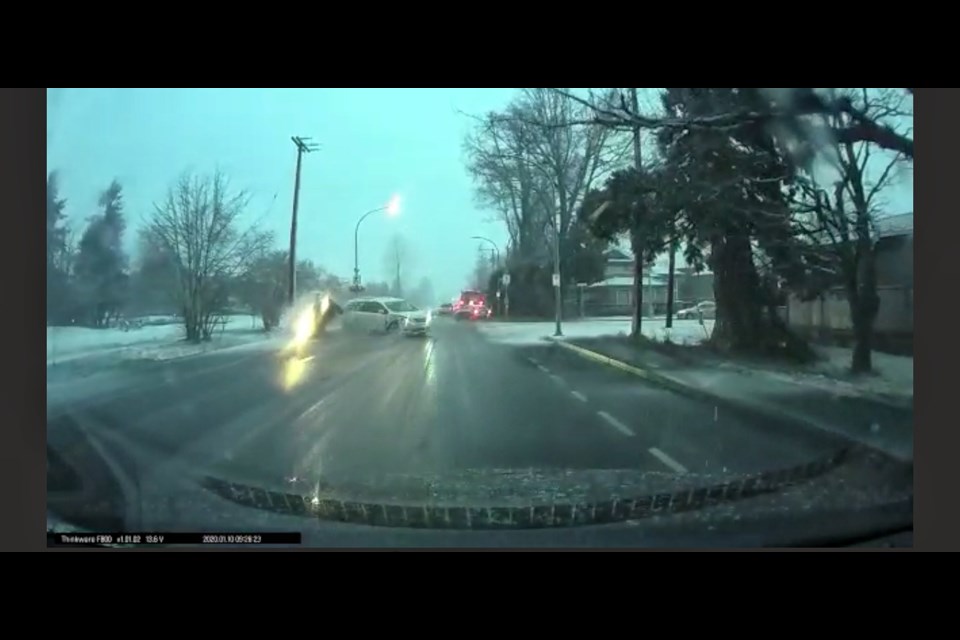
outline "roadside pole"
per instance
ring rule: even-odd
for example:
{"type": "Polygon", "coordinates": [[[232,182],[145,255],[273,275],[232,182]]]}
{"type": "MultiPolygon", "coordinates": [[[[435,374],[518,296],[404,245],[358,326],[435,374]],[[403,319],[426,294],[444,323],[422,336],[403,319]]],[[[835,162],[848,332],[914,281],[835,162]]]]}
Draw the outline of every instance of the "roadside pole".
{"type": "Polygon", "coordinates": [[[504,295],[504,317],[505,319],[509,317],[509,288],[511,277],[509,272],[505,272],[502,276],[502,280],[504,295]]]}

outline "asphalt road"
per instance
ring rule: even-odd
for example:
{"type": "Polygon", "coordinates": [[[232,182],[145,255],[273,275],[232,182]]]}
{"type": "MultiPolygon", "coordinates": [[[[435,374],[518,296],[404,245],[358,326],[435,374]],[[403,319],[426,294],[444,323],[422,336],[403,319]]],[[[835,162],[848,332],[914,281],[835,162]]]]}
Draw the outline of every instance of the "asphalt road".
{"type": "MultiPolygon", "coordinates": [[[[163,363],[127,363],[114,372],[125,384],[97,391],[94,383],[83,399],[48,408],[48,443],[83,471],[84,457],[76,429],[98,435],[125,476],[143,484],[164,478],[207,475],[266,488],[287,488],[296,485],[360,483],[370,476],[391,473],[433,474],[466,469],[640,469],[669,474],[704,473],[741,473],[775,469],[813,460],[843,445],[820,433],[795,431],[724,410],[648,384],[632,376],[580,358],[555,346],[517,347],[490,343],[476,326],[439,319],[430,337],[358,336],[337,332],[321,337],[298,358],[265,351],[225,352],[163,363]]],[[[82,374],[63,368],[59,378],[82,374]]]]}

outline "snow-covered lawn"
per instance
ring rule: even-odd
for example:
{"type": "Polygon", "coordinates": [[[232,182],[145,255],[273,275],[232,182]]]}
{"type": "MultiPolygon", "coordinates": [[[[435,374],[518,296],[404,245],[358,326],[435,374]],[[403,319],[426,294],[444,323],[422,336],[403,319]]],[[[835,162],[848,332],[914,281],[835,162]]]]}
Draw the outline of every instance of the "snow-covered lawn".
{"type": "Polygon", "coordinates": [[[755,369],[755,371],[774,378],[823,389],[838,394],[845,394],[863,396],[881,396],[894,401],[912,403],[913,393],[913,358],[877,352],[872,353],[873,374],[854,377],[850,372],[852,348],[814,346],[821,360],[799,371],[790,371],[782,369],[755,369]]]}
{"type": "MultiPolygon", "coordinates": [[[[514,323],[506,322],[482,322],[477,324],[478,329],[492,340],[503,343],[520,345],[539,343],[555,334],[555,322],[514,323]]],[[[664,341],[668,336],[672,342],[679,344],[697,344],[708,338],[713,326],[713,320],[707,320],[703,326],[697,321],[689,320],[674,320],[672,329],[666,329],[664,318],[644,318],[641,325],[643,334],[653,340],[664,341]]],[[[577,339],[624,335],[629,335],[632,321],[628,318],[598,318],[564,321],[562,325],[563,339],[577,339]]]]}
{"type": "Polygon", "coordinates": [[[192,355],[215,349],[254,343],[263,343],[269,336],[258,329],[259,322],[247,315],[228,317],[222,332],[218,328],[210,342],[198,345],[191,345],[183,341],[184,333],[182,324],[167,324],[149,325],[124,331],[118,328],[95,329],[83,327],[47,327],[47,366],[94,355],[114,354],[118,359],[141,358],[162,359],[192,355]]]}
{"type": "Polygon", "coordinates": [[[215,337],[211,341],[198,344],[187,343],[181,340],[174,343],[165,343],[141,345],[132,345],[121,350],[118,355],[121,360],[152,360],[161,361],[199,355],[214,351],[246,349],[279,349],[289,342],[289,336],[279,331],[269,334],[261,331],[242,333],[232,333],[225,331],[223,335],[215,337]]]}
{"type": "MultiPolygon", "coordinates": [[[[720,368],[731,368],[774,379],[827,390],[834,394],[881,398],[900,404],[913,403],[913,358],[873,352],[874,374],[854,377],[849,372],[852,352],[848,348],[814,346],[822,359],[811,365],[794,369],[754,363],[727,362],[720,364],[720,368]]],[[[497,322],[477,323],[478,329],[493,341],[515,345],[537,344],[553,337],[556,325],[552,322],[521,323],[497,322]]],[[[664,341],[668,334],[673,344],[694,345],[706,340],[713,328],[713,320],[706,320],[703,326],[693,320],[674,320],[672,329],[666,330],[664,318],[643,318],[642,329],[644,336],[657,341],[664,341]]],[[[565,321],[562,325],[563,336],[560,340],[624,336],[629,334],[631,324],[629,318],[596,318],[592,319],[565,321]]]]}

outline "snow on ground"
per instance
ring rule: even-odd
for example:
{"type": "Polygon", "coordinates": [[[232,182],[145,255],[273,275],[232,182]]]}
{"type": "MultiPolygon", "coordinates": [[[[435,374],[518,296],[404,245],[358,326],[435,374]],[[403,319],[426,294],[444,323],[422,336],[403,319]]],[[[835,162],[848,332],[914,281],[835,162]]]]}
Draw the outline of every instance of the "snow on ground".
{"type": "Polygon", "coordinates": [[[850,372],[852,349],[839,347],[814,346],[815,349],[822,359],[801,371],[791,371],[763,369],[762,373],[771,377],[826,390],[836,393],[844,393],[862,396],[882,396],[892,400],[912,402],[913,394],[913,358],[877,352],[872,353],[873,374],[854,377],[850,372]]]}
{"type": "Polygon", "coordinates": [[[191,345],[183,341],[184,333],[182,324],[146,325],[142,327],[125,330],[118,328],[95,329],[84,327],[47,327],[47,366],[96,355],[111,354],[118,359],[141,358],[164,359],[202,353],[214,349],[264,342],[268,335],[258,329],[259,321],[246,315],[228,317],[222,331],[218,327],[210,342],[198,345],[191,345]]]}
{"type": "Polygon", "coordinates": [[[221,336],[199,344],[194,344],[179,340],[174,343],[164,343],[140,345],[134,345],[118,351],[117,357],[122,360],[149,360],[162,361],[200,355],[214,351],[222,351],[228,349],[232,351],[241,349],[248,350],[265,349],[269,350],[281,348],[289,342],[289,336],[282,332],[268,334],[262,331],[232,333],[226,332],[221,336]]]}
{"type": "MultiPolygon", "coordinates": [[[[508,322],[482,322],[477,324],[479,330],[492,340],[503,343],[520,345],[527,344],[535,344],[553,336],[555,331],[555,322],[512,323],[508,322]]],[[[672,329],[666,329],[664,318],[644,318],[641,325],[643,334],[650,339],[662,341],[669,337],[672,342],[679,344],[696,344],[708,338],[713,326],[713,320],[706,320],[704,325],[700,325],[698,321],[684,320],[674,320],[672,329]]],[[[595,318],[564,321],[562,325],[563,338],[568,339],[592,338],[609,336],[628,335],[631,328],[631,318],[595,318]]]]}
{"type": "MultiPolygon", "coordinates": [[[[913,396],[913,358],[873,352],[874,375],[853,377],[849,372],[852,350],[847,348],[814,346],[822,359],[815,364],[795,370],[757,364],[725,363],[720,367],[745,370],[779,380],[826,390],[836,393],[884,399],[897,403],[911,403],[913,396]]],[[[522,345],[536,344],[554,336],[555,322],[518,323],[502,322],[484,322],[477,325],[479,330],[492,340],[505,344],[522,345]]],[[[674,344],[695,345],[707,339],[713,328],[713,320],[706,320],[703,326],[693,320],[674,320],[674,327],[667,331],[664,318],[643,318],[642,329],[644,335],[653,340],[664,341],[668,334],[674,344]]],[[[631,327],[630,318],[593,318],[589,319],[565,321],[562,325],[563,339],[576,339],[628,335],[631,327]]]]}
{"type": "Polygon", "coordinates": [[[182,325],[157,325],[124,331],[118,328],[97,329],[82,327],[48,327],[46,340],[48,365],[73,359],[95,353],[121,349],[132,345],[169,342],[178,340],[183,337],[182,325]]]}

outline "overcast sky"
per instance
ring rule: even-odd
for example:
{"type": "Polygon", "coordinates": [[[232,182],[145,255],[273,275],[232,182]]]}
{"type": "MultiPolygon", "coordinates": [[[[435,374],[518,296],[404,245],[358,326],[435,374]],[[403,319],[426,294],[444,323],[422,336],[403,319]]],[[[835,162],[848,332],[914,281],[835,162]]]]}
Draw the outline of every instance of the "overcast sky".
{"type": "MultiPolygon", "coordinates": [[[[506,106],[516,89],[50,89],[48,95],[48,168],[59,170],[68,214],[76,227],[95,211],[98,194],[116,177],[123,185],[130,228],[134,230],[171,183],[184,170],[208,172],[218,165],[235,185],[253,196],[248,218],[275,232],[278,249],[288,244],[296,153],[290,136],[310,136],[323,147],[304,158],[298,228],[298,257],[307,258],[342,277],[350,278],[353,266],[353,231],[358,217],[399,194],[402,203],[399,217],[390,219],[375,215],[364,221],[360,234],[360,268],[365,281],[390,279],[383,260],[391,233],[402,233],[413,254],[404,282],[408,287],[429,276],[439,297],[448,299],[468,284],[478,245],[469,236],[484,235],[506,247],[507,235],[501,224],[487,222],[493,213],[477,208],[463,162],[462,139],[474,122],[463,113],[479,115],[506,106]]],[[[912,172],[906,172],[886,197],[893,214],[913,210],[912,172]]],[[[126,238],[132,251],[135,232],[126,238]]]]}
{"type": "MultiPolygon", "coordinates": [[[[48,96],[48,168],[59,170],[68,213],[78,225],[96,210],[97,195],[116,177],[123,184],[130,226],[135,227],[181,171],[223,169],[235,186],[248,190],[252,197],[249,221],[259,220],[276,233],[278,248],[288,244],[296,157],[292,136],[311,136],[323,149],[304,158],[298,225],[298,257],[307,258],[344,278],[353,275],[353,229],[360,215],[387,202],[393,193],[401,195],[401,213],[395,220],[371,215],[360,230],[360,268],[365,281],[388,279],[383,258],[391,233],[401,232],[415,254],[404,283],[412,287],[421,276],[430,277],[439,296],[450,297],[466,285],[476,257],[477,244],[470,235],[489,236],[506,248],[506,234],[500,225],[485,222],[491,215],[475,206],[471,183],[464,169],[461,143],[472,120],[459,112],[478,114],[505,106],[514,89],[51,89],[48,96]]],[[[128,233],[128,243],[133,250],[134,233],[128,233]]]]}

